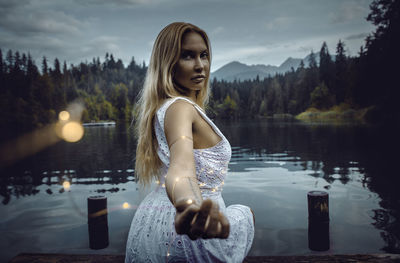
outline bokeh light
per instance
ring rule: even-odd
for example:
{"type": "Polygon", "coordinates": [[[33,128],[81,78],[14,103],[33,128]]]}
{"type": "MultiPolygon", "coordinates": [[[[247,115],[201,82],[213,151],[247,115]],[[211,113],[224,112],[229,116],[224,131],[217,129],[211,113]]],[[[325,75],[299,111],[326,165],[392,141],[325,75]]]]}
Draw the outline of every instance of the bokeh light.
{"type": "Polygon", "coordinates": [[[68,142],[76,142],[80,140],[83,137],[84,133],[84,129],[82,125],[80,123],[76,122],[68,122],[63,126],[61,131],[61,135],[64,140],[68,142]]]}
{"type": "Polygon", "coordinates": [[[129,203],[125,202],[124,202],[122,206],[124,210],[125,209],[129,209],[131,207],[129,203]]]}
{"type": "Polygon", "coordinates": [[[63,184],[63,186],[65,190],[69,190],[71,185],[70,182],[66,181],[64,181],[63,184]]]}
{"type": "Polygon", "coordinates": [[[64,121],[68,121],[70,118],[70,113],[67,111],[61,111],[59,114],[59,120],[64,121]]]}

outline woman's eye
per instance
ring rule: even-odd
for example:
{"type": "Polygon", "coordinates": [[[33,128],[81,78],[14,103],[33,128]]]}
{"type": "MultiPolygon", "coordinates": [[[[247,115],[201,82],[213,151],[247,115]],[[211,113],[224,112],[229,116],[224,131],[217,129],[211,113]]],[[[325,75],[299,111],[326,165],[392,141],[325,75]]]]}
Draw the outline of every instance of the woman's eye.
{"type": "Polygon", "coordinates": [[[181,56],[182,59],[187,60],[192,58],[193,57],[189,54],[185,53],[184,52],[181,56]]]}
{"type": "Polygon", "coordinates": [[[207,52],[203,52],[201,55],[202,58],[208,58],[208,53],[207,52]]]}

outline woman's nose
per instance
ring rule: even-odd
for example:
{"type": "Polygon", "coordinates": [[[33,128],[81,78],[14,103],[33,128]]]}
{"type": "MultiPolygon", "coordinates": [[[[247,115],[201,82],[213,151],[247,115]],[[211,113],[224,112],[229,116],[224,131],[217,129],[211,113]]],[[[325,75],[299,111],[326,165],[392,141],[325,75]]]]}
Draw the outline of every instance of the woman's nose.
{"type": "Polygon", "coordinates": [[[202,71],[204,67],[204,65],[202,59],[199,57],[195,59],[195,63],[194,68],[196,71],[202,71]]]}

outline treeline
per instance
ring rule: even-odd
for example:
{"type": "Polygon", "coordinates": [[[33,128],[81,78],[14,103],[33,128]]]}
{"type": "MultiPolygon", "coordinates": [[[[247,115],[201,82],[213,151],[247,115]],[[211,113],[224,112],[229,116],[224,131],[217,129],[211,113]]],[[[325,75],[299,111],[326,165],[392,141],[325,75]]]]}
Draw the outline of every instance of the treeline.
{"type": "Polygon", "coordinates": [[[347,56],[345,52],[345,44],[340,40],[336,48],[336,59],[333,61],[325,41],[322,45],[320,52],[320,61],[317,62],[315,54],[311,52],[308,63],[309,67],[305,68],[302,60],[298,69],[288,72],[284,74],[280,74],[260,80],[259,77],[253,80],[228,82],[212,80],[212,94],[213,100],[211,106],[217,116],[236,118],[258,116],[271,116],[275,114],[298,114],[310,107],[314,107],[320,109],[326,109],[331,107],[336,104],[345,103],[352,106],[359,105],[364,105],[357,93],[363,93],[358,87],[360,73],[358,71],[360,61],[360,57],[352,58],[347,56]]]}
{"type": "Polygon", "coordinates": [[[65,61],[62,66],[56,57],[51,68],[45,56],[42,60],[40,71],[30,55],[9,50],[4,57],[0,48],[0,89],[1,94],[0,103],[0,123],[2,130],[2,134],[6,134],[9,130],[12,134],[24,132],[39,127],[56,120],[58,112],[65,109],[67,104],[78,98],[83,100],[86,108],[82,117],[84,122],[103,120],[130,120],[132,116],[132,103],[142,85],[147,68],[144,64],[138,65],[133,58],[129,65],[125,67],[120,59],[116,61],[112,55],[106,54],[104,62],[97,58],[92,61],[68,66],[65,61]]]}
{"type": "MultiPolygon", "coordinates": [[[[390,121],[399,121],[396,92],[398,80],[399,68],[397,64],[400,60],[399,44],[400,29],[400,1],[390,0],[374,0],[370,6],[371,12],[366,19],[378,27],[376,31],[367,37],[357,56],[349,57],[345,51],[345,42],[339,41],[332,57],[325,42],[319,52],[320,61],[316,61],[315,55],[312,51],[306,68],[302,62],[298,69],[263,79],[230,82],[211,80],[211,97],[208,110],[211,114],[221,118],[245,118],[259,116],[271,116],[275,114],[298,114],[312,107],[323,110],[339,104],[352,109],[374,106],[375,119],[390,121]]],[[[29,54],[23,54],[9,50],[5,55],[0,48],[0,126],[3,134],[8,131],[14,134],[38,127],[55,120],[59,111],[65,109],[66,104],[78,98],[84,99],[86,109],[83,114],[83,122],[102,120],[131,120],[132,110],[138,93],[142,86],[147,68],[144,63],[140,65],[133,59],[126,68],[120,59],[115,60],[112,54],[106,54],[103,63],[96,57],[92,61],[68,66],[65,61],[62,66],[57,58],[50,67],[46,58],[42,58],[40,71],[29,54]]]]}

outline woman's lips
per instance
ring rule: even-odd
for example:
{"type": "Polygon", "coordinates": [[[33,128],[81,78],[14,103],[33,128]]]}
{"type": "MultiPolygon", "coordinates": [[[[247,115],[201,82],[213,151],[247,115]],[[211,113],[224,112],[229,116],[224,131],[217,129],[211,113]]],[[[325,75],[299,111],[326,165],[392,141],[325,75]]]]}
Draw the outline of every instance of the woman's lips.
{"type": "Polygon", "coordinates": [[[205,78],[205,76],[198,76],[191,78],[191,80],[197,83],[198,83],[202,82],[205,78]]]}

